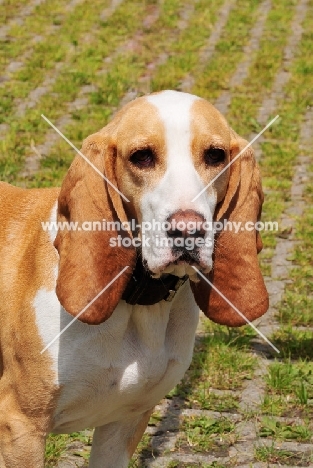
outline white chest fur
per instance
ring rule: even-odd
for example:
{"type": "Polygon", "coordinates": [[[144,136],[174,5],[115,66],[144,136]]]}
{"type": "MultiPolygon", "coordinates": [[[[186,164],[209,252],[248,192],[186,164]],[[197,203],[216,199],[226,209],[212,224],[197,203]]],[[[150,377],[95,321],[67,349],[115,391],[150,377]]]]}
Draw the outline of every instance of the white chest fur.
{"type": "MultiPolygon", "coordinates": [[[[178,293],[172,303],[164,302],[150,306],[132,306],[121,301],[110,318],[104,324],[91,326],[75,321],[47,350],[53,361],[57,382],[62,387],[54,417],[53,432],[68,432],[105,424],[122,419],[128,416],[142,413],[151,408],[181,379],[191,360],[196,326],[198,321],[198,310],[187,282],[178,293]]],[[[73,319],[60,305],[54,292],[42,290],[37,295],[35,302],[37,324],[45,346],[73,319]]]]}

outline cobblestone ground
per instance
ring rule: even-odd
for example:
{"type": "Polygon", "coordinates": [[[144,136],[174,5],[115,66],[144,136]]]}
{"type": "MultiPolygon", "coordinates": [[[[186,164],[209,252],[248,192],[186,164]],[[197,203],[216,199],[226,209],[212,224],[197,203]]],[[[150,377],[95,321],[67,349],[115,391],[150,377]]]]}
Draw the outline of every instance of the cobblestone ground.
{"type": "MultiPolygon", "coordinates": [[[[240,401],[235,412],[218,412],[187,407],[185,400],[177,396],[165,399],[157,406],[158,421],[148,426],[146,433],[150,439],[150,450],[141,454],[138,468],[238,467],[242,468],[255,467],[313,466],[313,444],[260,438],[258,434],[260,407],[265,390],[265,377],[274,358],[273,349],[259,337],[252,340],[251,351],[258,361],[253,378],[246,380],[241,390],[223,390],[213,389],[215,394],[233,394],[240,401]],[[186,417],[203,416],[215,419],[225,417],[236,423],[233,443],[211,453],[195,452],[178,447],[177,442],[181,435],[181,420],[186,417]],[[264,446],[276,448],[290,453],[288,465],[284,465],[279,462],[257,462],[255,456],[255,448],[264,446]]],[[[277,239],[274,255],[271,259],[271,274],[265,278],[270,298],[269,312],[256,324],[262,333],[270,337],[280,326],[276,319],[277,308],[281,302],[286,285],[290,283],[290,270],[293,266],[290,256],[296,245],[295,230],[296,219],[302,216],[305,206],[303,194],[312,176],[308,167],[312,163],[313,123],[313,107],[308,107],[306,114],[301,118],[300,144],[289,199],[280,220],[280,231],[287,233],[277,239]]],[[[275,115],[279,104],[291,98],[285,89],[291,77],[291,71],[303,34],[302,25],[312,5],[309,0],[299,0],[295,5],[288,38],[283,50],[283,57],[272,83],[264,92],[255,119],[260,125],[264,125],[275,115]]],[[[262,41],[268,16],[277,6],[274,0],[259,0],[256,14],[256,20],[248,33],[248,37],[242,49],[243,54],[225,85],[221,86],[214,104],[226,116],[235,96],[242,91],[262,41]]],[[[165,46],[154,55],[145,65],[134,81],[119,98],[118,104],[114,104],[112,113],[135,97],[150,90],[157,70],[173,60],[173,48],[181,36],[190,26],[190,22],[200,0],[185,0],[179,5],[177,23],[168,36],[165,46]]],[[[65,56],[42,74],[42,78],[23,96],[16,93],[12,105],[12,112],[17,121],[25,118],[32,109],[40,108],[41,100],[50,94],[56,95],[55,86],[64,66],[80,53],[86,43],[93,44],[97,37],[97,28],[90,28],[80,39],[79,44],[70,44],[65,56]]],[[[215,21],[205,42],[199,49],[196,74],[191,69],[173,83],[172,87],[188,92],[193,91],[199,75],[203,74],[215,53],[232,13],[240,2],[236,0],[212,1],[212,7],[218,4],[215,21]]],[[[56,19],[48,25],[45,31],[28,35],[28,47],[21,47],[21,54],[8,62],[0,71],[0,93],[23,68],[32,55],[33,49],[44,40],[44,36],[57,35],[67,17],[77,11],[86,0],[72,0],[67,2],[58,10],[56,19]]],[[[158,22],[163,1],[150,1],[145,2],[146,12],[141,25],[133,35],[121,42],[112,53],[104,58],[95,75],[98,79],[108,77],[113,65],[119,58],[132,52],[141,54],[144,49],[143,42],[145,36],[158,22]]],[[[39,171],[43,160],[50,155],[59,138],[53,130],[47,130],[37,146],[31,141],[18,176],[20,185],[27,185],[39,171]]],[[[16,0],[16,10],[11,8],[4,25],[0,27],[0,45],[11,40],[11,29],[18,26],[22,29],[31,17],[48,0],[16,0]]],[[[90,96],[99,90],[93,83],[81,85],[74,98],[64,103],[64,111],[54,123],[61,131],[65,131],[77,118],[77,113],[90,104],[90,96]]],[[[76,440],[69,445],[54,468],[86,467],[90,446],[76,440]]],[[[110,20],[126,0],[104,1],[98,16],[103,23],[110,20]]],[[[267,140],[265,134],[254,146],[257,159],[262,162],[262,143],[267,140]]],[[[0,138],[4,139],[9,127],[5,120],[0,122],[0,138]]],[[[196,340],[203,336],[202,317],[196,340]]],[[[0,0],[0,9],[3,5],[13,5],[9,0],[0,0]]],[[[301,418],[293,418],[294,422],[306,424],[301,418]]],[[[282,423],[290,420],[286,417],[278,417],[282,423]]],[[[84,434],[93,436],[91,429],[84,434]]],[[[305,329],[313,331],[309,326],[305,329]]]]}

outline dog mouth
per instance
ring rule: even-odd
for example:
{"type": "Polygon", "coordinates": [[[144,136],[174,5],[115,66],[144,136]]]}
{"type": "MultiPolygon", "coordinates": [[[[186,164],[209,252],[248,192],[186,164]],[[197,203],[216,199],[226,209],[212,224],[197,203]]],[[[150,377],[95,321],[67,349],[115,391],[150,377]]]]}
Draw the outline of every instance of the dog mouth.
{"type": "Polygon", "coordinates": [[[187,263],[186,264],[197,266],[196,265],[200,266],[199,252],[198,252],[183,250],[176,249],[173,253],[178,258],[172,263],[177,264],[187,263]]]}
{"type": "Polygon", "coordinates": [[[155,272],[151,272],[151,274],[154,278],[158,278],[165,274],[169,274],[180,277],[188,276],[190,280],[195,282],[199,281],[197,270],[205,274],[209,273],[211,269],[211,266],[206,265],[201,262],[199,252],[183,250],[176,249],[178,250],[173,251],[174,259],[155,272]]]}
{"type": "Polygon", "coordinates": [[[147,258],[142,258],[146,269],[149,273],[151,277],[157,279],[164,275],[173,275],[181,278],[187,276],[188,276],[191,281],[197,282],[200,278],[199,271],[203,274],[208,274],[212,268],[212,262],[210,256],[206,254],[201,256],[202,249],[201,249],[190,244],[182,245],[173,246],[161,254],[158,261],[152,266],[147,258]]]}

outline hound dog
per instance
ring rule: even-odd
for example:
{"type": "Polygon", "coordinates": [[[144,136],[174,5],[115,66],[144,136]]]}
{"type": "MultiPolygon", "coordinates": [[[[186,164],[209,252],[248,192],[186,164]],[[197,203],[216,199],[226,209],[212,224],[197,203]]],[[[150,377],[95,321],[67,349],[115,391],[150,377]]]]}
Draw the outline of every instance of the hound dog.
{"type": "Polygon", "coordinates": [[[259,171],[250,147],[237,157],[247,143],[231,129],[222,115],[209,102],[192,95],[169,90],[135,99],[120,110],[107,126],[84,141],[81,151],[88,161],[78,154],[71,165],[60,189],[23,189],[0,183],[1,230],[0,235],[1,272],[0,341],[0,468],[44,468],[45,438],[49,432],[64,433],[95,427],[89,467],[95,468],[126,468],[146,426],[153,407],[179,382],[191,362],[199,308],[213,321],[230,326],[240,326],[245,322],[229,304],[233,304],[249,321],[261,316],[268,308],[268,297],[256,256],[262,245],[256,229],[241,229],[236,233],[228,223],[254,223],[259,219],[263,200],[259,171]],[[208,228],[214,220],[227,227],[214,236],[214,230],[208,228]],[[229,302],[219,295],[220,290],[229,302]]]}

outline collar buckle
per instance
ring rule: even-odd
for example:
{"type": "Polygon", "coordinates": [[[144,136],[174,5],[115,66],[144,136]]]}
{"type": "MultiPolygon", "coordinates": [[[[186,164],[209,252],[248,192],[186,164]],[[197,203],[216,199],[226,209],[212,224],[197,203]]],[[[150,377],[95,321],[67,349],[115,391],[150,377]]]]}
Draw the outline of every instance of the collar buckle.
{"type": "Polygon", "coordinates": [[[176,295],[177,292],[182,285],[187,281],[188,277],[186,274],[184,277],[178,279],[175,286],[174,285],[174,289],[170,289],[167,295],[164,299],[165,301],[170,302],[173,300],[176,295]]]}

